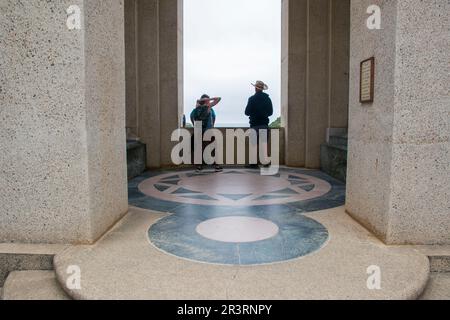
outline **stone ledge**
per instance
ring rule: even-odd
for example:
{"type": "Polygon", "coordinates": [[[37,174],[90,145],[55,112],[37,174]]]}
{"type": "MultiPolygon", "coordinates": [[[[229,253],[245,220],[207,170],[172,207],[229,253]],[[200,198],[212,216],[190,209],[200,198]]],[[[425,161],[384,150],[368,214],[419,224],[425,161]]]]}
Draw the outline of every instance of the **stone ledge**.
{"type": "Polygon", "coordinates": [[[28,244],[4,243],[0,245],[0,285],[2,287],[9,273],[14,271],[35,270],[53,270],[53,259],[56,254],[64,250],[69,246],[63,245],[28,244]]]}
{"type": "Polygon", "coordinates": [[[129,214],[108,234],[93,246],[81,246],[69,248],[55,257],[55,268],[59,282],[64,284],[67,277],[66,270],[68,265],[78,265],[83,271],[83,283],[82,290],[72,291],[68,289],[68,294],[75,299],[153,299],[185,299],[189,300],[206,299],[256,300],[275,299],[417,299],[422,293],[428,281],[429,273],[429,262],[426,256],[415,250],[396,249],[386,246],[348,216],[342,207],[340,208],[311,213],[306,216],[318,221],[326,226],[330,232],[331,239],[323,249],[312,255],[292,261],[267,265],[242,267],[205,264],[178,258],[164,253],[149,243],[147,233],[150,227],[165,215],[131,210],[129,214]],[[383,273],[382,290],[369,290],[366,285],[368,276],[365,270],[372,265],[379,265],[383,273]]]}
{"type": "Polygon", "coordinates": [[[450,245],[425,245],[423,246],[414,246],[415,249],[425,255],[430,259],[430,268],[431,272],[444,273],[450,273],[450,245]]]}

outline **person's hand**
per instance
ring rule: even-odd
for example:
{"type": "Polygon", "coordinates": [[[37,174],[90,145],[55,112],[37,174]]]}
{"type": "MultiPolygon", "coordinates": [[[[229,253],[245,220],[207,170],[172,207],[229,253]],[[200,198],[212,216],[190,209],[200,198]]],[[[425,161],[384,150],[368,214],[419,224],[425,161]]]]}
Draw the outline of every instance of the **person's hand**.
{"type": "Polygon", "coordinates": [[[211,99],[212,105],[212,106],[216,106],[222,99],[221,97],[216,97],[211,99]]]}

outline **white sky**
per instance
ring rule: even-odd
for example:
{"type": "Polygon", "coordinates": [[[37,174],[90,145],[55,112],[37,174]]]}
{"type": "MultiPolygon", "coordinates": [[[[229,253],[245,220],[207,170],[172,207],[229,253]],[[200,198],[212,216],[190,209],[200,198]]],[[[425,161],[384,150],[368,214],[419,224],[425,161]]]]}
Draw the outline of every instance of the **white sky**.
{"type": "Polygon", "coordinates": [[[270,87],[267,92],[272,98],[275,113],[270,121],[274,121],[280,114],[281,56],[281,0],[184,0],[184,106],[187,119],[190,113],[195,106],[195,101],[204,93],[214,96],[219,96],[224,99],[215,109],[218,117],[217,124],[243,124],[248,125],[248,118],[244,113],[248,98],[254,94],[254,88],[250,85],[257,80],[265,81],[270,87]]]}

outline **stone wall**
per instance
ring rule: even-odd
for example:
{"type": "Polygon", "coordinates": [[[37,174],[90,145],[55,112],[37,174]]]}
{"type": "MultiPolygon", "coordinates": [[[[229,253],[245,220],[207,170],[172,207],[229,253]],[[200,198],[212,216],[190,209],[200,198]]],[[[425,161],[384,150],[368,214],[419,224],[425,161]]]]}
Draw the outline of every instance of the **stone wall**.
{"type": "Polygon", "coordinates": [[[448,31],[444,29],[448,22],[448,5],[446,0],[426,1],[383,1],[353,0],[351,11],[351,48],[349,152],[347,206],[348,212],[389,244],[450,244],[450,202],[448,165],[450,161],[449,143],[448,52],[448,31]],[[375,89],[375,102],[370,104],[359,104],[359,77],[360,62],[373,56],[376,60],[375,89]],[[382,12],[382,30],[370,30],[366,27],[367,9],[372,4],[380,5],[382,12]]]}
{"type": "Polygon", "coordinates": [[[0,182],[0,242],[61,243],[88,243],[94,241],[127,211],[125,152],[124,87],[123,62],[123,1],[110,1],[107,6],[100,0],[59,0],[49,1],[31,0],[27,1],[1,0],[0,5],[0,99],[1,103],[0,156],[1,177],[0,182]],[[69,30],[66,25],[67,16],[66,9],[71,5],[77,5],[82,9],[82,30],[69,30]]]}

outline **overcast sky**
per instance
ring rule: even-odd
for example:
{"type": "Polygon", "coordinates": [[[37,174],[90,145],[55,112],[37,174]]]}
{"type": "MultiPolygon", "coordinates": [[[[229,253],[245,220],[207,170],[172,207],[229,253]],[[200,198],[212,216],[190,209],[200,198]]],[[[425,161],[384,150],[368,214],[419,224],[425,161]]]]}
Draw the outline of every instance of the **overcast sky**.
{"type": "Polygon", "coordinates": [[[248,125],[248,118],[243,114],[249,97],[255,93],[251,84],[258,80],[266,82],[270,87],[267,93],[272,97],[275,113],[270,121],[274,121],[280,114],[281,53],[281,0],[184,0],[184,104],[187,117],[195,106],[195,102],[204,92],[212,96],[221,96],[224,100],[215,108],[218,118],[218,124],[243,124],[248,125]]]}

